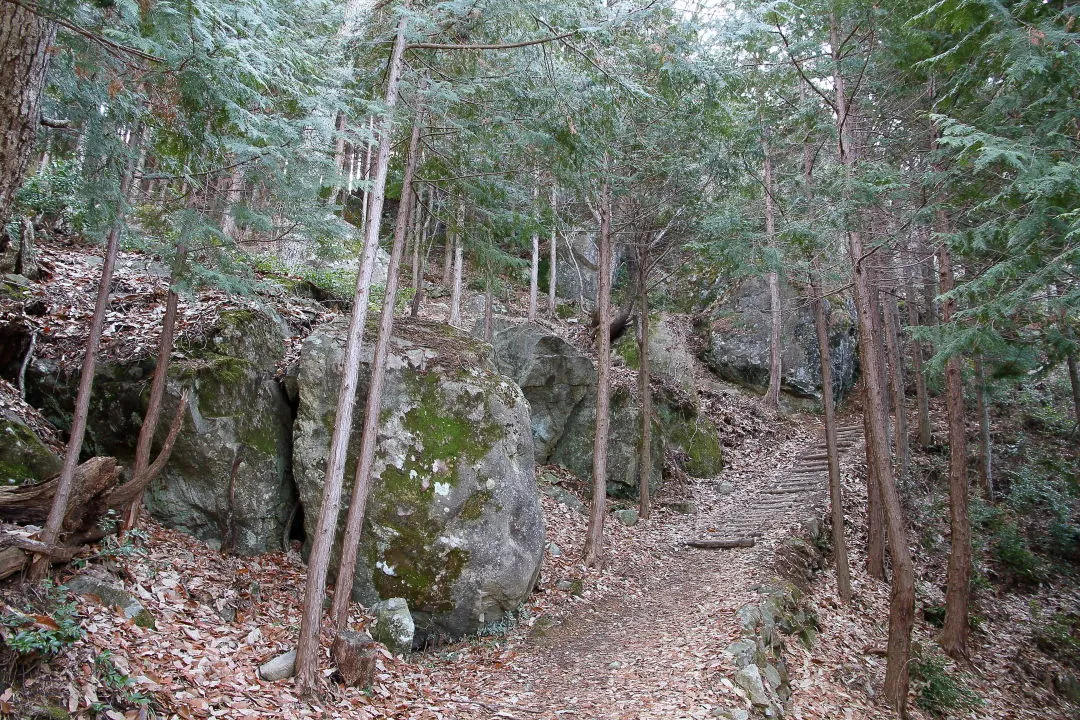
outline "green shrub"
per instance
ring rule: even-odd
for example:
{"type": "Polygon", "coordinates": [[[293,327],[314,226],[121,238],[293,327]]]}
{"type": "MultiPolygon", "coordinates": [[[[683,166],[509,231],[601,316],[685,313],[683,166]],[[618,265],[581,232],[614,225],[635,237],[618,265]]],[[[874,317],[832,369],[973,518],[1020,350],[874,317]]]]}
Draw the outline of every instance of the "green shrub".
{"type": "Polygon", "coordinates": [[[38,217],[44,224],[53,227],[61,223],[67,223],[78,229],[85,210],[83,202],[79,195],[81,184],[79,168],[74,160],[60,160],[51,162],[44,166],[36,173],[28,178],[16,194],[15,200],[17,212],[38,217]]]}
{"type": "Polygon", "coordinates": [[[68,600],[64,589],[46,581],[38,588],[31,589],[22,610],[10,608],[8,612],[0,617],[0,637],[3,643],[0,662],[4,682],[9,683],[33,670],[39,663],[48,659],[83,637],[75,604],[68,600]]]}
{"type": "Polygon", "coordinates": [[[1018,531],[1014,525],[1003,525],[996,535],[995,550],[997,558],[1002,567],[1018,582],[1033,584],[1046,581],[1049,576],[1049,569],[1046,563],[1030,549],[1027,539],[1018,531]]]}
{"type": "Polygon", "coordinates": [[[981,705],[982,701],[978,694],[959,682],[947,669],[947,662],[941,655],[932,654],[923,656],[916,655],[911,662],[912,676],[918,689],[917,705],[935,717],[943,717],[958,711],[971,710],[981,705]]]}

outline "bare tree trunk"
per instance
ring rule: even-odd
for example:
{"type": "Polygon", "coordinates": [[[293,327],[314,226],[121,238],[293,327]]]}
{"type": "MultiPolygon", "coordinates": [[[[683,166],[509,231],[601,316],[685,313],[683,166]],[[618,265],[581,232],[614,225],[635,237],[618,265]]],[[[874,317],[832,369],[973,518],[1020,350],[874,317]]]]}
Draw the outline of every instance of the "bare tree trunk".
{"type": "Polygon", "coordinates": [[[993,450],[990,426],[990,420],[986,377],[981,354],[974,357],[974,366],[976,389],[976,398],[979,421],[980,461],[979,465],[980,473],[980,482],[985,492],[988,501],[992,502],[994,498],[994,484],[992,454],[993,450]]]}
{"type": "Polygon", "coordinates": [[[905,399],[905,383],[903,373],[903,355],[900,337],[900,322],[898,305],[895,293],[890,291],[885,294],[884,301],[885,337],[890,375],[890,385],[893,396],[894,419],[893,430],[895,455],[899,461],[900,477],[906,477],[910,467],[910,454],[908,440],[908,429],[905,399]]]}
{"type": "Polygon", "coordinates": [[[244,175],[244,169],[243,164],[237,164],[231,171],[226,193],[221,225],[222,235],[234,241],[237,235],[237,226],[233,210],[240,200],[242,195],[244,175]]]}
{"type": "Polygon", "coordinates": [[[453,275],[454,248],[458,240],[457,235],[458,231],[456,228],[452,231],[448,230],[445,236],[442,278],[442,285],[447,288],[451,286],[453,275]]]}
{"type": "Polygon", "coordinates": [[[1080,369],[1075,354],[1071,353],[1067,356],[1067,363],[1070,379],[1073,399],[1074,421],[1080,426],[1080,369]]]}
{"type": "MultiPolygon", "coordinates": [[[[908,665],[911,647],[911,633],[914,620],[914,568],[907,542],[907,530],[899,494],[892,476],[886,427],[887,408],[881,380],[883,372],[878,340],[874,336],[874,317],[873,294],[865,266],[866,250],[860,231],[848,229],[848,250],[853,269],[854,293],[858,317],[863,366],[866,370],[867,402],[869,419],[868,440],[872,446],[870,457],[877,470],[877,478],[885,519],[886,531],[893,571],[887,650],[887,665],[883,693],[887,702],[902,718],[905,714],[910,678],[908,665]]],[[[851,154],[848,121],[849,101],[840,64],[841,43],[838,19],[834,13],[831,17],[830,28],[837,116],[836,121],[841,162],[849,176],[853,173],[855,157],[851,154]]]]}
{"type": "Polygon", "coordinates": [[[842,602],[848,603],[852,596],[850,573],[844,529],[844,514],[837,442],[837,436],[828,329],[820,278],[820,260],[815,257],[811,285],[813,308],[821,369],[826,448],[829,470],[829,482],[833,547],[836,565],[838,594],[842,602]]]}
{"type": "MultiPolygon", "coordinates": [[[[782,313],[778,270],[774,268],[768,272],[768,282],[771,318],[770,346],[769,383],[763,402],[769,407],[778,410],[781,379],[781,335],[782,313]]],[[[766,236],[769,247],[775,249],[775,210],[773,194],[773,167],[767,133],[763,134],[762,147],[764,154],[764,189],[766,236]]]]}
{"type": "MultiPolygon", "coordinates": [[[[372,144],[369,140],[365,145],[364,161],[362,171],[362,178],[365,182],[365,186],[362,192],[361,221],[361,225],[366,229],[370,213],[371,191],[368,186],[367,180],[369,179],[371,172],[371,164],[372,144]]],[[[374,116],[370,116],[368,124],[370,133],[374,135],[374,116]]]]}
{"type": "Polygon", "coordinates": [[[646,239],[639,249],[637,289],[639,310],[637,339],[639,355],[638,383],[640,396],[641,425],[638,475],[639,491],[639,514],[642,519],[648,519],[651,513],[650,500],[650,485],[652,462],[652,403],[650,379],[649,327],[648,276],[650,257],[646,239]]]}
{"type": "MultiPolygon", "coordinates": [[[[535,321],[538,303],[540,250],[539,231],[535,229],[531,236],[531,245],[530,286],[528,312],[527,316],[529,321],[535,321]]],[[[539,172],[537,171],[534,182],[533,201],[535,213],[539,197],[539,172]]]]}
{"type": "MultiPolygon", "coordinates": [[[[916,388],[917,410],[917,429],[920,448],[926,450],[932,442],[929,414],[928,392],[923,369],[923,345],[921,341],[912,338],[911,345],[911,356],[916,388]]],[[[913,272],[908,269],[904,269],[905,300],[908,312],[908,320],[911,327],[919,326],[921,322],[912,276],[913,272]]]]}
{"type": "MultiPolygon", "coordinates": [[[[75,474],[85,433],[99,346],[106,312],[108,307],[111,282],[117,257],[122,220],[122,204],[108,233],[106,250],[101,273],[94,312],[86,345],[69,438],[65,451],[64,461],[48,518],[37,539],[49,546],[56,544],[74,488],[75,474]]],[[[129,147],[121,177],[118,198],[120,204],[128,195],[132,181],[135,157],[134,148],[129,147]]],[[[49,561],[45,555],[35,556],[27,575],[31,582],[38,582],[44,578],[49,568],[49,561]]]]}
{"type": "Polygon", "coordinates": [[[877,468],[873,460],[873,444],[869,435],[872,424],[869,414],[868,403],[864,396],[864,427],[866,431],[865,445],[867,460],[867,477],[866,481],[867,495],[867,571],[870,576],[881,581],[886,580],[885,557],[885,534],[884,519],[877,468]]]}
{"type": "Polygon", "coordinates": [[[557,260],[557,238],[556,225],[558,221],[557,216],[557,186],[553,183],[551,191],[552,226],[551,231],[549,253],[549,280],[548,284],[549,310],[553,319],[556,315],[557,260]]]}
{"type": "MultiPolygon", "coordinates": [[[[147,411],[140,429],[132,474],[133,480],[144,481],[150,462],[150,454],[159,419],[167,383],[169,366],[174,343],[174,332],[178,301],[178,294],[170,287],[167,299],[159,345],[157,361],[152,380],[147,411]]],[[[141,508],[142,492],[137,492],[125,514],[123,530],[130,530],[137,522],[141,508]]],[[[182,264],[187,250],[182,246],[179,251],[178,265],[182,264]]]]}
{"type": "MultiPolygon", "coordinates": [[[[946,654],[956,659],[967,657],[970,580],[972,567],[970,526],[968,516],[968,494],[967,455],[961,366],[959,357],[954,355],[946,362],[945,373],[950,453],[949,469],[950,507],[950,551],[947,576],[945,623],[940,641],[946,654]]],[[[937,249],[941,294],[949,293],[954,287],[950,252],[944,243],[937,249]]],[[[942,302],[942,320],[947,323],[951,321],[956,309],[956,299],[949,298],[942,302]]],[[[948,232],[948,219],[939,211],[939,228],[941,232],[948,232]]]]}
{"type": "Polygon", "coordinates": [[[494,272],[489,264],[486,270],[485,290],[484,329],[484,338],[486,342],[491,343],[493,336],[493,298],[494,272]]]}
{"type": "Polygon", "coordinates": [[[7,239],[2,230],[7,223],[15,193],[19,187],[34,145],[40,118],[40,105],[51,55],[49,49],[55,38],[57,29],[55,24],[16,4],[0,1],[0,58],[4,59],[0,67],[0,251],[7,239]]]}
{"type": "Polygon", "coordinates": [[[598,266],[601,270],[598,274],[597,308],[598,326],[597,340],[598,346],[598,363],[596,417],[593,457],[593,481],[591,509],[584,550],[585,564],[590,567],[600,567],[603,562],[603,529],[606,512],[606,481],[609,427],[610,423],[609,405],[611,363],[611,346],[609,328],[611,317],[611,275],[607,270],[611,265],[612,248],[611,243],[611,223],[612,205],[610,184],[606,180],[601,188],[598,266]]]}
{"type": "Polygon", "coordinates": [[[399,21],[389,66],[385,104],[387,113],[381,123],[377,161],[369,215],[365,230],[365,242],[354,295],[343,368],[343,377],[339,391],[321,504],[309,558],[302,617],[296,656],[296,683],[301,694],[309,696],[316,690],[318,673],[318,649],[327,572],[339,514],[345,461],[358,381],[359,361],[370,291],[371,277],[378,245],[379,222],[384,202],[391,144],[393,108],[396,104],[409,16],[405,13],[399,21]]]}
{"type": "Polygon", "coordinates": [[[461,327],[461,302],[463,286],[463,252],[462,243],[465,212],[464,204],[458,207],[457,218],[458,229],[455,234],[454,251],[453,276],[450,305],[449,324],[455,327],[461,327]]]}
{"type": "Polygon", "coordinates": [[[421,130],[423,122],[422,111],[418,109],[414,120],[403,179],[401,204],[393,238],[390,261],[371,371],[371,377],[366,401],[360,449],[347,518],[331,614],[335,630],[340,631],[346,627],[355,569],[366,506],[372,482],[372,473],[389,349],[393,330],[394,312],[406,231],[410,224],[414,201],[412,185],[419,155],[421,130]]]}

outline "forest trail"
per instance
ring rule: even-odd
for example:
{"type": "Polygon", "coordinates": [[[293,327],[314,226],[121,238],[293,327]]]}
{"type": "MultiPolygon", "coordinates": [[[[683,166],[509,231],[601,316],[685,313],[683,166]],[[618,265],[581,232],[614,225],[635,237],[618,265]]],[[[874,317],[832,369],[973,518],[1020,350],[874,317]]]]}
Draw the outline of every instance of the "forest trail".
{"type": "MultiPolygon", "coordinates": [[[[756,597],[755,588],[771,576],[777,545],[799,525],[826,510],[828,474],[822,430],[816,436],[807,430],[782,443],[768,464],[755,452],[736,457],[720,477],[693,482],[695,513],[652,524],[657,553],[612,568],[617,576],[634,576],[636,593],[613,593],[597,603],[583,605],[562,622],[530,638],[505,665],[483,673],[472,696],[477,702],[473,717],[658,719],[712,717],[713,710],[744,707],[731,682],[735,669],[724,649],[739,638],[740,629],[734,611],[756,597]],[[752,535],[758,540],[754,547],[725,550],[689,549],[683,543],[690,539],[727,539],[752,535]]],[[[861,444],[859,428],[851,426],[840,431],[842,467],[854,454],[851,449],[861,444]]]]}

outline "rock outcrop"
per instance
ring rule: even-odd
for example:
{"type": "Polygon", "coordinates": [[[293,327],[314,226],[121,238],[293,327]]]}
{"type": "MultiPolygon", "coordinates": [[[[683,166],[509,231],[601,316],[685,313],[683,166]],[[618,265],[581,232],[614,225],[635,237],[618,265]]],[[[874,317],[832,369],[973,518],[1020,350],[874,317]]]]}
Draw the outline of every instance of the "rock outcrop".
{"type": "MultiPolygon", "coordinates": [[[[393,339],[380,420],[373,480],[352,594],[365,604],[396,597],[406,599],[416,625],[417,645],[434,635],[461,636],[500,619],[505,611],[515,609],[533,588],[543,555],[544,529],[536,484],[534,453],[527,401],[515,384],[497,373],[488,356],[487,346],[440,324],[400,322],[393,339]]],[[[345,323],[337,321],[319,328],[304,341],[297,381],[299,405],[294,432],[294,469],[309,535],[318,515],[345,343],[345,323]]],[[[356,422],[349,444],[346,499],[350,490],[360,438],[360,422],[356,422]]],[[[367,393],[371,358],[370,342],[363,361],[357,399],[360,408],[367,393]]]]}
{"type": "MultiPolygon", "coordinates": [[[[273,373],[284,352],[284,334],[276,317],[259,309],[243,308],[224,311],[202,345],[177,348],[179,357],[172,362],[158,439],[163,438],[184,386],[191,388],[188,413],[167,467],[148,489],[145,498],[149,511],[161,521],[232,553],[250,555],[280,549],[286,521],[294,502],[290,460],[292,411],[273,373]]],[[[99,365],[94,384],[84,453],[111,455],[130,466],[148,397],[154,359],[99,365]]],[[[69,427],[78,374],[62,374],[46,363],[37,363],[30,378],[32,399],[58,427],[69,427]]]]}
{"type": "MultiPolygon", "coordinates": [[[[563,339],[535,323],[515,324],[500,319],[493,333],[494,359],[499,371],[519,384],[531,408],[531,420],[537,462],[559,464],[583,478],[591,478],[593,449],[595,434],[596,370],[591,360],[563,339]]],[[[611,417],[607,482],[609,494],[618,497],[636,496],[638,480],[640,414],[636,400],[626,390],[615,388],[609,405],[611,417]]],[[[654,422],[651,477],[653,486],[660,484],[663,461],[663,440],[660,426],[654,422]]]]}
{"type": "MultiPolygon", "coordinates": [[[[748,279],[732,289],[710,314],[701,330],[705,341],[704,361],[723,379],[740,384],[763,388],[768,384],[771,319],[767,285],[761,279],[748,279]]],[[[784,312],[781,331],[782,389],[797,397],[816,398],[821,394],[820,363],[813,316],[808,300],[784,283],[782,290],[784,312]]],[[[841,394],[854,384],[857,361],[854,313],[846,307],[833,304],[829,306],[831,356],[835,393],[841,394]]]]}

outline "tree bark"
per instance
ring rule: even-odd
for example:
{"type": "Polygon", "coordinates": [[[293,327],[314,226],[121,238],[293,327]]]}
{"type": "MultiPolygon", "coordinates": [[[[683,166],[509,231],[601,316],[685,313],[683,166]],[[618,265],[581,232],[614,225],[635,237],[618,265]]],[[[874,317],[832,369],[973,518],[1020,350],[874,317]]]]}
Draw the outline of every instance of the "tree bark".
{"type": "MultiPolygon", "coordinates": [[[[69,438],[53,504],[39,538],[46,545],[56,544],[74,490],[76,469],[85,433],[99,346],[108,305],[112,277],[116,264],[122,220],[122,211],[119,207],[107,237],[106,250],[99,282],[95,308],[86,345],[69,438]]],[[[135,157],[134,148],[128,147],[128,157],[124,162],[117,199],[120,204],[128,195],[132,181],[135,157]]],[[[37,557],[32,561],[28,576],[30,582],[37,582],[43,579],[49,568],[47,558],[37,557]]],[[[139,133],[132,133],[133,138],[139,133]]]]}
{"type": "Polygon", "coordinates": [[[979,448],[980,460],[979,467],[980,481],[988,501],[993,502],[994,498],[994,483],[992,455],[993,451],[990,425],[989,406],[987,396],[987,384],[985,372],[981,355],[976,355],[974,361],[975,383],[977,410],[979,418],[979,448]]]}
{"type": "Polygon", "coordinates": [[[900,466],[900,477],[906,477],[910,468],[910,457],[905,397],[905,383],[903,371],[903,355],[900,334],[900,319],[897,299],[895,292],[885,292],[884,301],[885,338],[888,357],[890,384],[893,397],[894,421],[893,426],[894,450],[900,466]]]}
{"type": "Polygon", "coordinates": [[[0,251],[6,241],[6,235],[2,230],[7,224],[15,193],[20,185],[33,149],[39,123],[41,102],[50,59],[49,49],[54,41],[57,29],[55,24],[18,5],[0,1],[0,108],[0,251]]]}
{"type": "Polygon", "coordinates": [[[865,446],[867,462],[867,476],[866,480],[867,498],[867,531],[866,566],[868,574],[872,577],[882,581],[886,580],[885,555],[885,529],[877,467],[873,459],[873,443],[870,438],[872,422],[869,416],[869,405],[864,395],[864,406],[863,419],[865,431],[865,446]]]}
{"type": "MultiPolygon", "coordinates": [[[[950,548],[947,576],[945,623],[940,643],[947,655],[956,659],[967,657],[970,580],[972,567],[970,526],[968,516],[968,493],[967,456],[961,367],[959,356],[953,355],[945,365],[946,401],[949,428],[950,548]]],[[[954,286],[950,251],[943,242],[938,250],[939,286],[943,295],[951,292],[954,286]]],[[[946,323],[951,321],[956,309],[955,298],[946,298],[942,303],[942,320],[946,323]]],[[[938,212],[939,231],[948,233],[948,220],[942,211],[938,212]]]]}
{"type": "MultiPolygon", "coordinates": [[[[167,299],[158,351],[158,356],[151,385],[147,411],[140,429],[132,474],[132,478],[141,480],[146,475],[150,462],[151,447],[158,423],[168,376],[168,370],[174,343],[174,332],[178,301],[178,294],[170,287],[167,299]]],[[[138,492],[125,514],[123,529],[128,531],[136,525],[141,508],[142,492],[138,492]]],[[[181,262],[185,251],[181,248],[181,262]]]]}
{"type": "Polygon", "coordinates": [[[1073,399],[1074,421],[1077,425],[1080,425],[1080,368],[1075,354],[1071,353],[1067,357],[1067,363],[1070,379],[1073,399]]]}
{"type": "MultiPolygon", "coordinates": [[[[779,409],[779,398],[781,379],[781,337],[782,311],[778,271],[774,267],[768,274],[771,326],[770,339],[769,383],[764,399],[765,405],[773,409],[779,409]]],[[[773,194],[773,167],[767,133],[763,134],[762,145],[764,156],[764,189],[766,240],[770,249],[775,249],[775,208],[773,194]]]]}
{"type": "Polygon", "coordinates": [[[450,303],[449,324],[455,327],[461,327],[461,302],[463,287],[463,250],[462,243],[463,235],[462,228],[464,223],[465,213],[464,203],[458,207],[457,218],[457,230],[455,234],[453,272],[453,280],[450,303]]]}
{"type": "Polygon", "coordinates": [[[484,325],[484,338],[485,342],[491,343],[493,335],[493,299],[494,273],[493,269],[489,266],[486,271],[485,286],[484,325]]]}
{"type": "Polygon", "coordinates": [[[609,327],[611,312],[611,276],[607,270],[611,265],[611,223],[612,205],[610,184],[605,180],[601,190],[598,265],[601,270],[598,274],[597,307],[600,332],[597,333],[598,353],[596,419],[593,455],[593,483],[591,508],[584,550],[585,564],[590,567],[600,567],[603,562],[603,529],[606,512],[606,481],[609,427],[610,423],[609,405],[611,363],[611,350],[610,333],[604,330],[609,327]]]}
{"type": "Polygon", "coordinates": [[[406,231],[410,224],[415,198],[411,189],[420,151],[420,134],[423,121],[423,111],[417,110],[413,125],[402,185],[402,200],[394,233],[389,266],[365,409],[360,449],[346,524],[331,614],[335,630],[339,632],[346,627],[356,562],[368,497],[372,483],[372,473],[387,363],[394,322],[394,312],[406,231]]]}
{"type": "MultiPolygon", "coordinates": [[[[874,336],[875,323],[872,291],[865,265],[866,249],[860,231],[849,228],[847,232],[848,250],[853,269],[854,293],[858,317],[861,357],[865,370],[869,424],[868,441],[872,445],[870,457],[877,470],[878,483],[885,519],[886,531],[893,571],[890,605],[887,663],[883,694],[889,705],[902,717],[906,714],[906,704],[910,680],[908,664],[910,656],[915,594],[913,564],[907,542],[906,524],[898,491],[893,481],[886,428],[887,407],[881,380],[883,372],[878,340],[874,336]]],[[[830,28],[837,116],[836,121],[841,162],[850,178],[854,171],[854,156],[849,152],[850,140],[847,119],[849,105],[841,65],[841,47],[839,23],[834,12],[831,17],[830,28]]]]}
{"type": "Polygon", "coordinates": [[[237,164],[230,173],[222,216],[221,229],[223,235],[231,240],[237,240],[237,226],[233,211],[235,206],[239,204],[242,194],[244,175],[244,164],[237,164]]]}
{"type": "Polygon", "coordinates": [[[301,694],[309,696],[316,690],[318,673],[318,648],[328,566],[339,514],[345,461],[358,381],[359,361],[368,306],[372,273],[378,245],[379,222],[384,202],[392,135],[393,110],[396,105],[408,24],[408,15],[404,13],[399,21],[389,66],[385,104],[387,112],[381,123],[376,169],[370,209],[365,228],[365,242],[354,295],[343,368],[343,377],[339,392],[326,470],[323,494],[309,558],[302,617],[296,656],[296,684],[301,694]]]}
{"type": "Polygon", "coordinates": [[[844,529],[844,514],[837,442],[837,436],[828,329],[820,278],[821,271],[819,258],[815,258],[811,281],[812,300],[821,369],[826,448],[829,470],[829,482],[833,546],[836,565],[838,594],[842,602],[848,603],[852,595],[850,573],[844,529]]]}
{"type": "Polygon", "coordinates": [[[557,187],[553,184],[551,190],[552,228],[551,230],[549,252],[549,281],[548,285],[549,307],[549,311],[552,317],[556,317],[557,260],[557,235],[556,231],[557,217],[557,187]]]}
{"type": "Polygon", "coordinates": [[[650,379],[649,326],[648,273],[650,260],[648,242],[644,241],[638,251],[638,272],[637,285],[639,310],[637,339],[639,359],[638,384],[640,399],[641,426],[638,474],[639,494],[639,516],[643,519],[649,519],[651,512],[650,482],[652,463],[652,404],[650,379]]]}
{"type": "MultiPolygon", "coordinates": [[[[528,318],[530,322],[536,319],[538,301],[539,283],[540,243],[538,230],[534,230],[531,237],[530,293],[529,291],[528,318]]],[[[533,199],[534,213],[538,204],[539,194],[539,174],[537,171],[534,183],[533,199]]]]}
{"type": "MultiPolygon", "coordinates": [[[[917,429],[919,445],[924,450],[928,449],[932,441],[929,414],[928,392],[923,369],[923,346],[922,342],[913,338],[911,342],[911,351],[912,365],[916,388],[917,412],[917,429]]],[[[911,271],[904,269],[904,276],[905,296],[909,326],[914,327],[921,325],[918,301],[916,297],[911,271]]]]}

